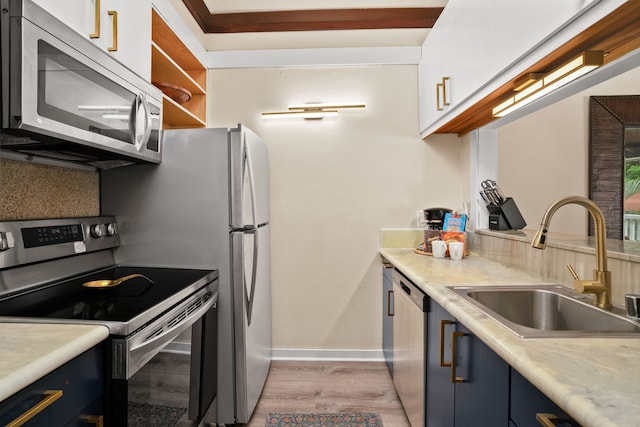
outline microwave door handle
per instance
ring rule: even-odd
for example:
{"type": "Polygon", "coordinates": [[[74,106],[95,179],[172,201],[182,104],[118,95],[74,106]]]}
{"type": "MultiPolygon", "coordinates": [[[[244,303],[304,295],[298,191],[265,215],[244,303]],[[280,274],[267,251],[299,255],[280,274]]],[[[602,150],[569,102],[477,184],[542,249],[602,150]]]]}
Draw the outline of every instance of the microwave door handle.
{"type": "Polygon", "coordinates": [[[141,93],[142,99],[142,104],[145,116],[145,121],[144,119],[145,127],[144,132],[140,146],[141,147],[136,147],[139,151],[144,148],[149,140],[151,135],[152,125],[152,119],[151,110],[148,102],[145,95],[141,93]]]}
{"type": "Polygon", "coordinates": [[[129,129],[131,138],[137,151],[141,151],[141,150],[148,140],[150,136],[152,123],[151,122],[151,117],[147,101],[142,93],[136,95],[131,108],[131,112],[129,118],[129,129]],[[139,107],[142,107],[142,112],[144,120],[144,129],[138,129],[138,114],[141,112],[139,107]]]}
{"type": "Polygon", "coordinates": [[[137,125],[136,127],[137,122],[138,108],[140,98],[140,94],[136,94],[131,106],[129,117],[129,131],[131,140],[137,148],[137,125]]]}

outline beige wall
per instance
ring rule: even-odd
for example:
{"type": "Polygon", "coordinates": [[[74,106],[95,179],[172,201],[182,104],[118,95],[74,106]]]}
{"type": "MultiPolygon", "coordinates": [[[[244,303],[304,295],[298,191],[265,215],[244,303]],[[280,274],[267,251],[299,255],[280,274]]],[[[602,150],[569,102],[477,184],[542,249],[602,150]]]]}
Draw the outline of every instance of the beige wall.
{"type": "Polygon", "coordinates": [[[468,182],[468,146],[454,136],[435,136],[425,143],[418,135],[417,67],[413,66],[372,66],[366,67],[210,70],[209,75],[209,126],[235,126],[239,121],[251,128],[269,145],[271,166],[272,275],[274,347],[301,349],[381,349],[381,270],[377,254],[380,228],[405,228],[415,226],[415,209],[433,206],[459,207],[468,182]],[[337,118],[314,121],[295,119],[262,121],[260,112],[285,109],[289,103],[366,101],[366,111],[345,113],[337,118]]]}
{"type": "MultiPolygon", "coordinates": [[[[633,70],[628,72],[522,118],[498,129],[498,180],[504,191],[515,200],[530,228],[536,228],[546,208],[555,200],[568,195],[577,195],[588,196],[588,144],[589,134],[588,121],[589,111],[588,102],[589,96],[600,95],[623,95],[640,93],[640,70],[633,70]]],[[[565,206],[555,214],[550,229],[554,231],[583,235],[587,234],[587,215],[585,209],[575,206],[565,206]]]]}

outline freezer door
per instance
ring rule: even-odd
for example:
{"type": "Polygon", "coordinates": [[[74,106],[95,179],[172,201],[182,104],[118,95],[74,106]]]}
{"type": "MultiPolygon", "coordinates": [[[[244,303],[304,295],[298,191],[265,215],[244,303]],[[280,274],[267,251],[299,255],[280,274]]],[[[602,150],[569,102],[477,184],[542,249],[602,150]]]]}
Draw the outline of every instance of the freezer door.
{"type": "Polygon", "coordinates": [[[225,286],[228,275],[229,251],[229,236],[228,129],[209,129],[164,130],[163,159],[162,164],[151,166],[143,165],[105,170],[100,173],[101,189],[101,211],[116,215],[120,232],[121,244],[115,253],[117,263],[151,266],[185,268],[215,268],[221,270],[221,287],[225,286]]]}
{"type": "Polygon", "coordinates": [[[237,423],[247,423],[258,401],[268,373],[271,361],[272,338],[271,319],[271,289],[270,280],[269,225],[246,232],[232,232],[232,277],[234,294],[235,340],[236,386],[237,423]]]}
{"type": "Polygon", "coordinates": [[[240,126],[229,131],[231,183],[230,197],[231,201],[231,228],[236,230],[256,227],[269,222],[269,156],[267,147],[255,133],[245,127],[240,126]]]}

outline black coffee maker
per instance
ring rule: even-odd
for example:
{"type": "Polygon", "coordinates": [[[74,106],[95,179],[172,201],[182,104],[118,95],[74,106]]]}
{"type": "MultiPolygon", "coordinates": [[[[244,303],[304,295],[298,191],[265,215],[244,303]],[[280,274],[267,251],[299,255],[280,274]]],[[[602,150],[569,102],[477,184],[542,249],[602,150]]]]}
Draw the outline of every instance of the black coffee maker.
{"type": "Polygon", "coordinates": [[[423,210],[424,219],[427,225],[425,229],[432,230],[442,230],[444,219],[446,213],[452,213],[452,209],[442,208],[429,208],[423,210]]]}

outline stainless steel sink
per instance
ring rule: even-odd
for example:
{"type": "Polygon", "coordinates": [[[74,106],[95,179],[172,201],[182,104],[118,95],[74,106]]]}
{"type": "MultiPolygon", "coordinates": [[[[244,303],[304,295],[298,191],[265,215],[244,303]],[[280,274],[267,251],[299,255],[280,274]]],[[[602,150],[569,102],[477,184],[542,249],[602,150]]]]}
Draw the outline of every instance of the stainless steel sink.
{"type": "Polygon", "coordinates": [[[606,311],[591,305],[592,298],[576,292],[566,287],[558,285],[546,286],[489,286],[465,287],[453,286],[448,288],[515,333],[524,338],[587,337],[640,337],[640,324],[624,316],[621,310],[606,311]]]}

